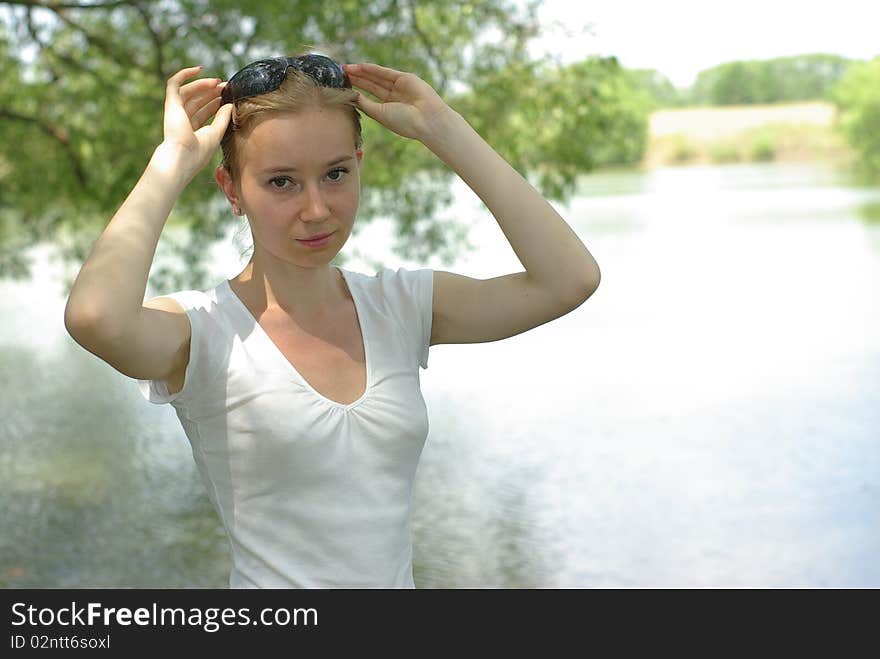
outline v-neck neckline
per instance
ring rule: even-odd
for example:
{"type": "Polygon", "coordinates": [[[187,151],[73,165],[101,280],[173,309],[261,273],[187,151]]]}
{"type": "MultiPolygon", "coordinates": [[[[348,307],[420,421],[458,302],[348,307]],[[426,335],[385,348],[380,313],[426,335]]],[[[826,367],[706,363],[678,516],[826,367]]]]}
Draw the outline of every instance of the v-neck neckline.
{"type": "Polygon", "coordinates": [[[350,403],[346,404],[331,399],[317,391],[297,369],[295,365],[286,357],[276,343],[272,340],[259,322],[249,309],[230,286],[228,279],[221,284],[237,306],[245,315],[246,319],[255,326],[254,329],[269,349],[296,377],[303,384],[320,399],[333,406],[346,411],[352,409],[362,403],[367,397],[372,387],[372,375],[368,336],[365,326],[363,310],[355,290],[358,286],[352,285],[344,269],[333,265],[341,273],[354,303],[365,359],[366,381],[364,392],[358,399],[350,403]]]}

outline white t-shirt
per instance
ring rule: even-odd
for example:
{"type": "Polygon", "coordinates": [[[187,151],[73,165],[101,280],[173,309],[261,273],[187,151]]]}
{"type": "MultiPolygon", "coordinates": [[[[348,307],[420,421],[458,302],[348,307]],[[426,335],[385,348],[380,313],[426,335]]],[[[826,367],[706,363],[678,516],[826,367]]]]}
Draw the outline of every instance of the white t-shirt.
{"type": "Polygon", "coordinates": [[[419,366],[427,368],[432,316],[433,270],[384,269],[373,277],[340,268],[353,298],[364,342],[367,378],[366,392],[360,399],[346,405],[327,399],[311,387],[284,356],[225,281],[211,290],[170,293],[186,311],[192,326],[190,358],[182,391],[170,395],[163,380],[138,380],[141,393],[151,402],[172,404],[192,447],[193,455],[209,495],[229,536],[233,562],[229,586],[235,588],[412,588],[411,493],[415,472],[428,432],[428,412],[420,389],[419,366]]]}

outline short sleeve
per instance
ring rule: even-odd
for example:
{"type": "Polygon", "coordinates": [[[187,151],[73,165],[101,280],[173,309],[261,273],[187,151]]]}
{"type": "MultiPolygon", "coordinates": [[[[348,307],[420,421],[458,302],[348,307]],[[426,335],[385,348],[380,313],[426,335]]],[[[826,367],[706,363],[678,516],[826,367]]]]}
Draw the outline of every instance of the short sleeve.
{"type": "Polygon", "coordinates": [[[393,306],[402,323],[404,331],[411,343],[415,355],[423,369],[427,369],[432,325],[433,289],[433,270],[429,269],[409,270],[400,268],[395,272],[387,269],[384,274],[391,280],[386,287],[386,294],[391,294],[393,306]]]}
{"type": "Polygon", "coordinates": [[[210,327],[214,324],[210,314],[213,302],[206,293],[199,291],[180,291],[159,296],[173,298],[178,302],[187,314],[191,327],[190,354],[183,389],[173,394],[169,393],[165,380],[137,380],[140,392],[148,402],[156,404],[171,403],[175,401],[185,405],[195,399],[198,393],[204,390],[217,373],[212,363],[210,352],[206,347],[211,335],[210,327]]]}
{"type": "Polygon", "coordinates": [[[433,290],[433,271],[429,269],[421,269],[416,271],[414,286],[414,295],[416,300],[421,322],[420,364],[423,369],[427,369],[432,328],[433,290]]]}

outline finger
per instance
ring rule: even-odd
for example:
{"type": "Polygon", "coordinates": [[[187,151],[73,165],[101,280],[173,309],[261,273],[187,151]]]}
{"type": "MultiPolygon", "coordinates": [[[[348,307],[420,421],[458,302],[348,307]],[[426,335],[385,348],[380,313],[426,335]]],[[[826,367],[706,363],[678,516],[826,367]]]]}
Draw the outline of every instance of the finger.
{"type": "Polygon", "coordinates": [[[200,128],[196,133],[205,134],[212,140],[219,144],[223,137],[230,121],[234,107],[232,103],[226,103],[217,111],[211,124],[200,128]]]}
{"type": "Polygon", "coordinates": [[[353,65],[355,75],[364,74],[392,83],[398,78],[405,73],[391,68],[368,62],[353,65]]]}
{"type": "MultiPolygon", "coordinates": [[[[355,84],[355,80],[370,82],[383,88],[390,91],[394,86],[394,82],[386,79],[380,76],[373,75],[362,68],[351,68],[346,69],[346,73],[353,84],[355,84]]],[[[361,67],[361,65],[346,65],[353,67],[361,67]]]]}
{"type": "Polygon", "coordinates": [[[195,112],[191,116],[191,124],[194,131],[202,126],[206,122],[208,118],[215,114],[222,104],[222,99],[218,96],[202,106],[195,112]]]}
{"type": "Polygon", "coordinates": [[[203,95],[213,90],[220,82],[220,78],[204,78],[186,84],[180,87],[179,93],[183,102],[186,103],[191,99],[199,95],[203,95]]]}
{"type": "Polygon", "coordinates": [[[184,107],[188,114],[192,114],[205,104],[216,98],[220,97],[223,87],[216,83],[217,79],[213,79],[215,83],[200,89],[194,90],[190,96],[182,96],[184,103],[184,107]]]}
{"type": "Polygon", "coordinates": [[[180,101],[179,91],[183,81],[195,75],[204,68],[200,65],[198,66],[185,68],[180,70],[170,77],[166,82],[166,100],[180,101]]]}
{"type": "Polygon", "coordinates": [[[369,116],[377,121],[381,122],[379,118],[382,110],[382,104],[376,102],[362,94],[358,95],[357,103],[358,107],[362,110],[369,116]]]}
{"type": "Polygon", "coordinates": [[[361,77],[357,75],[349,74],[349,78],[352,83],[352,85],[369,92],[378,98],[384,101],[387,101],[391,94],[391,89],[377,83],[370,79],[361,77]]]}

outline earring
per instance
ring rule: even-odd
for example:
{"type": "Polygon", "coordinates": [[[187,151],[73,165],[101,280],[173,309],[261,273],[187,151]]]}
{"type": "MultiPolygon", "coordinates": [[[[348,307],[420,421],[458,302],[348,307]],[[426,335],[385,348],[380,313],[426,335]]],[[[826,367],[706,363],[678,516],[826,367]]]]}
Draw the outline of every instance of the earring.
{"type": "Polygon", "coordinates": [[[233,204],[232,208],[235,215],[241,215],[241,212],[238,206],[234,204],[233,204]]]}

